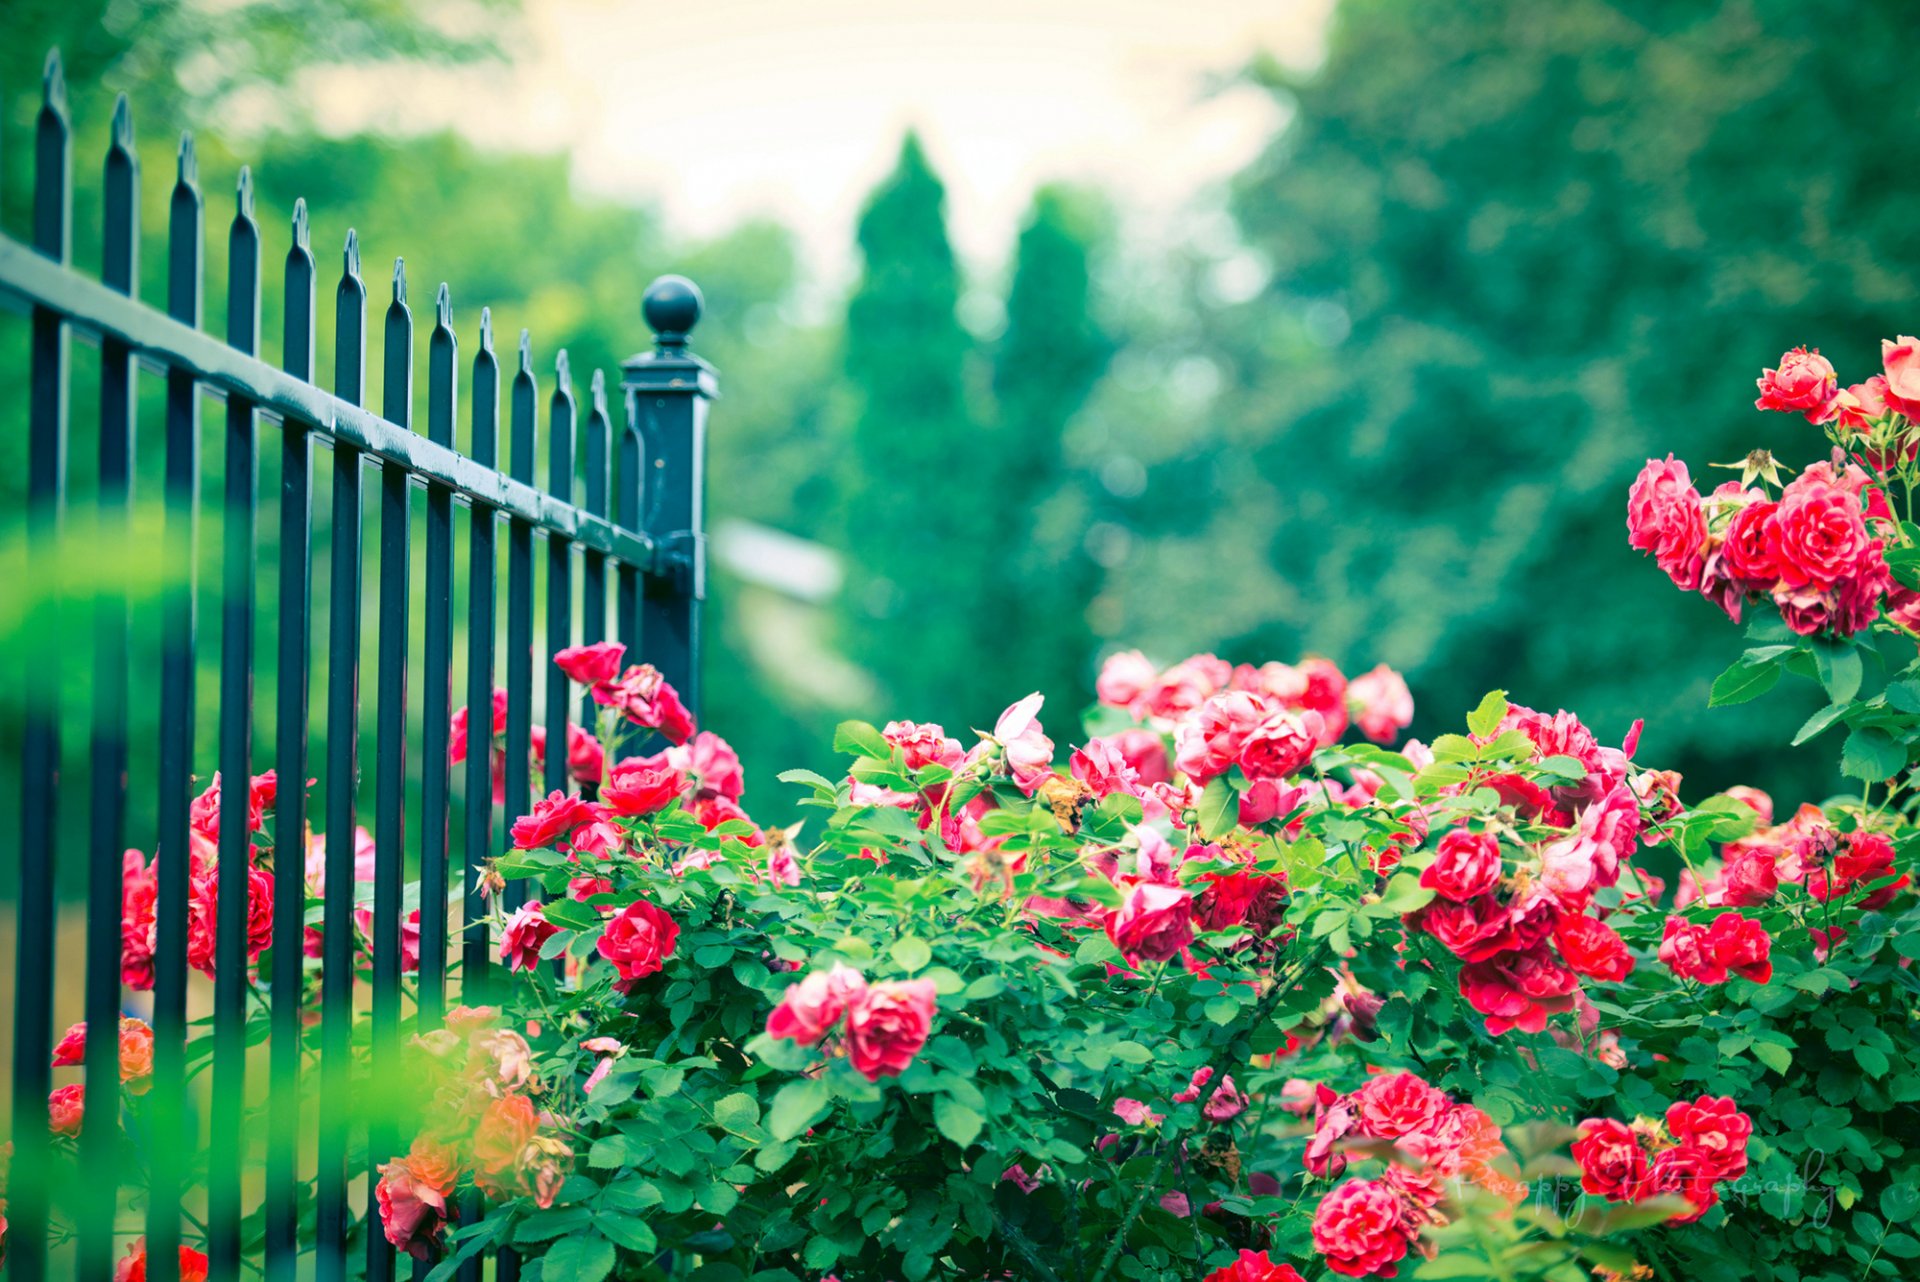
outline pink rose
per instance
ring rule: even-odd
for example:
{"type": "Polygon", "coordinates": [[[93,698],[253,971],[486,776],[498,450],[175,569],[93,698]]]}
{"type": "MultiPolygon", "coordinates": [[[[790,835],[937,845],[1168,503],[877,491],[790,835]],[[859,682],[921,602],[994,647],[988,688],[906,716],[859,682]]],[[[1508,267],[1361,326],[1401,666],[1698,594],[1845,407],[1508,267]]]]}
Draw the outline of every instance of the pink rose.
{"type": "Polygon", "coordinates": [[[892,721],[882,729],[882,738],[900,752],[908,770],[917,771],[931,765],[957,769],[965,759],[965,752],[958,740],[947,736],[942,726],[934,723],[916,723],[908,721],[892,721]]]}
{"type": "Polygon", "coordinates": [[[1364,735],[1377,742],[1390,743],[1399,731],[1411,724],[1414,710],[1411,694],[1403,677],[1384,663],[1350,681],[1346,692],[1349,703],[1356,709],[1355,720],[1364,735]]]}
{"type": "Polygon", "coordinates": [[[431,1260],[437,1257],[442,1246],[441,1233],[447,1219],[447,1198],[452,1186],[440,1187],[415,1169],[410,1157],[400,1157],[379,1166],[380,1180],[376,1190],[376,1200],[385,1238],[392,1246],[420,1260],[431,1260]]]}
{"type": "Polygon", "coordinates": [[[1678,916],[1669,916],[1664,924],[1663,938],[1656,955],[1677,975],[1707,984],[1724,983],[1728,975],[1724,965],[1716,961],[1708,944],[1706,928],[1678,916]]]}
{"type": "Polygon", "coordinates": [[[640,758],[632,758],[616,763],[600,793],[600,801],[614,815],[634,817],[649,815],[664,809],[683,793],[689,783],[685,775],[666,764],[640,758]]]}
{"type": "Polygon", "coordinates": [[[573,682],[589,687],[610,684],[618,677],[626,647],[620,642],[604,641],[590,645],[569,647],[555,653],[554,662],[573,682]]]}
{"type": "Polygon", "coordinates": [[[871,984],[853,1000],[847,1012],[846,1048],[851,1065],[871,1081],[902,1073],[928,1039],[936,1006],[935,987],[930,979],[903,981],[884,981],[871,984]]]}
{"type": "Polygon", "coordinates": [[[700,793],[717,795],[737,801],[744,793],[744,774],[738,754],[720,735],[702,730],[683,745],[674,746],[653,757],[640,759],[652,764],[663,762],[679,772],[696,777],[700,793]]]}
{"type": "Polygon", "coordinates": [[[1611,1119],[1587,1119],[1580,1123],[1577,1138],[1571,1147],[1571,1153],[1581,1172],[1581,1185],[1584,1192],[1613,1201],[1637,1201],[1645,1195],[1649,1168],[1646,1154],[1635,1131],[1624,1123],[1611,1119]]]}
{"type": "Polygon", "coordinates": [[[84,1086],[79,1083],[55,1088],[48,1096],[49,1124],[50,1131],[54,1136],[73,1137],[79,1135],[84,1117],[84,1086]]]}
{"type": "Polygon", "coordinates": [[[1366,1134],[1379,1138],[1394,1139],[1435,1127],[1451,1106],[1445,1094],[1410,1072],[1401,1071],[1374,1075],[1352,1095],[1354,1110],[1366,1134]]]}
{"type": "Polygon", "coordinates": [[[695,727],[692,717],[676,692],[652,665],[632,665],[613,682],[595,685],[591,692],[595,701],[615,709],[630,722],[643,727],[656,729],[673,744],[683,744],[694,734],[695,727]]]}
{"type": "Polygon", "coordinates": [[[1134,727],[1123,731],[1106,739],[1124,758],[1134,772],[1141,787],[1170,781],[1172,777],[1171,765],[1164,740],[1160,734],[1144,728],[1134,727]]]}
{"type": "Polygon", "coordinates": [[[1191,943],[1193,937],[1192,895],[1184,889],[1156,883],[1146,883],[1134,886],[1120,908],[1107,916],[1104,929],[1116,947],[1130,959],[1165,961],[1177,955],[1191,943]]]}
{"type": "Polygon", "coordinates": [[[1320,1201],[1312,1222],[1312,1244],[1332,1272],[1351,1277],[1393,1277],[1414,1236],[1401,1198],[1384,1181],[1351,1179],[1335,1188],[1320,1201]]]}
{"type": "Polygon", "coordinates": [[[1739,1110],[1731,1098],[1702,1095],[1695,1102],[1677,1101],[1668,1108],[1665,1117],[1668,1133],[1682,1145],[1694,1147],[1702,1152],[1715,1180],[1737,1179],[1747,1168],[1747,1146],[1753,1130],[1752,1120],[1739,1110]]]}
{"type": "Polygon", "coordinates": [[[1249,780],[1284,779],[1297,773],[1309,763],[1316,748],[1327,742],[1325,721],[1319,712],[1308,710],[1302,712],[1277,712],[1260,722],[1247,737],[1240,751],[1238,763],[1249,780]]]}
{"type": "Polygon", "coordinates": [[[1910,418],[1920,417],[1920,340],[1910,336],[1902,336],[1895,340],[1882,340],[1882,355],[1885,374],[1885,400],[1894,410],[1910,418]]]}
{"type": "Polygon", "coordinates": [[[1434,862],[1421,874],[1420,885],[1447,899],[1464,904],[1495,888],[1503,870],[1503,863],[1497,839],[1491,833],[1476,833],[1464,828],[1455,828],[1440,839],[1434,862]]]}
{"type": "Polygon", "coordinates": [[[1815,350],[1798,347],[1782,355],[1778,368],[1766,369],[1756,382],[1761,394],[1755,404],[1758,409],[1788,412],[1801,411],[1810,423],[1822,424],[1834,417],[1834,403],[1837,392],[1837,377],[1833,366],[1815,350]]]}
{"type": "Polygon", "coordinates": [[[1630,489],[1627,520],[1630,547],[1653,554],[1658,565],[1684,591],[1698,590],[1706,533],[1701,497],[1692,485],[1686,465],[1669,455],[1665,461],[1649,460],[1630,489]]]}
{"type": "Polygon", "coordinates": [[[1233,690],[1207,698],[1192,717],[1182,722],[1176,729],[1176,765],[1198,786],[1226,772],[1238,761],[1245,746],[1273,710],[1263,696],[1250,692],[1233,690]]]}
{"type": "Polygon", "coordinates": [[[1101,703],[1120,708],[1130,708],[1143,697],[1154,684],[1159,670],[1137,649],[1110,655],[1103,664],[1096,682],[1096,694],[1101,703]]]}
{"type": "Polygon", "coordinates": [[[1031,797],[1044,780],[1052,776],[1053,742],[1044,734],[1038,715],[1044,699],[1037,691],[1009,706],[997,719],[992,738],[1004,748],[1007,772],[1024,793],[1031,797]]]}
{"type": "Polygon", "coordinates": [[[860,972],[837,962],[829,972],[812,972],[797,984],[790,986],[768,1018],[766,1030],[769,1037],[790,1039],[803,1046],[813,1046],[837,1025],[846,1012],[866,991],[867,985],[860,972]]]}
{"type": "Polygon", "coordinates": [[[500,960],[511,970],[529,970],[539,963],[541,950],[547,940],[559,932],[559,928],[546,920],[540,901],[530,901],[517,910],[506,922],[499,951],[500,960]]]}
{"type": "Polygon", "coordinates": [[[1072,777],[1088,786],[1098,798],[1117,793],[1134,793],[1139,787],[1138,775],[1117,743],[1111,739],[1093,738],[1083,747],[1074,751],[1069,764],[1072,777]]]}
{"type": "Polygon", "coordinates": [[[1758,984],[1765,984],[1773,973],[1770,958],[1771,937],[1760,922],[1745,918],[1735,912],[1726,912],[1717,917],[1707,929],[1705,942],[1715,964],[1758,984]]]}
{"type": "Polygon", "coordinates": [[[1787,486],[1768,529],[1768,550],[1784,586],[1824,591],[1859,573],[1860,563],[1870,555],[1878,558],[1878,549],[1868,533],[1859,500],[1842,487],[1811,482],[1805,475],[1787,486]]]}
{"type": "Polygon", "coordinates": [[[664,910],[646,900],[636,900],[609,919],[597,946],[598,953],[613,964],[623,984],[629,985],[641,978],[659,971],[673,954],[679,931],[677,924],[664,910]]]}
{"type": "Polygon", "coordinates": [[[570,776],[578,782],[596,784],[602,780],[605,761],[604,749],[596,737],[580,727],[570,723],[568,727],[568,763],[570,776]]]}

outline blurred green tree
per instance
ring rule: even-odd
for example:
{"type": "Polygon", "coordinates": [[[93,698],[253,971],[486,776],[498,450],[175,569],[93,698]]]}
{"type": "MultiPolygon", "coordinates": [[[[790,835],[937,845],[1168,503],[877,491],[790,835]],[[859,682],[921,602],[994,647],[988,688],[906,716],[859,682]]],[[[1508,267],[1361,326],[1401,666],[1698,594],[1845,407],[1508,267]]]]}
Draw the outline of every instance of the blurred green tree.
{"type": "Polygon", "coordinates": [[[1004,332],[993,354],[992,386],[998,415],[991,445],[1003,475],[994,492],[999,510],[987,564],[999,567],[1008,588],[995,621],[1002,665],[1017,683],[1041,689],[1060,724],[1091,700],[1097,641],[1088,620],[1088,607],[1100,587],[1101,569],[1085,548],[1091,509],[1086,472],[1070,463],[1063,444],[1068,424],[1083,406],[1112,353],[1113,343],[1096,322],[1092,310],[1090,265],[1104,212],[1090,194],[1050,185],[1037,191],[1017,243],[1004,332]]]}
{"type": "MultiPolygon", "coordinates": [[[[1643,757],[1695,772],[1694,786],[1750,781],[1801,792],[1829,776],[1772,746],[1808,708],[1705,710],[1707,682],[1738,650],[1737,634],[1705,601],[1684,599],[1624,545],[1625,489],[1650,453],[1684,455],[1705,490],[1730,476],[1708,469],[1764,444],[1799,466],[1817,455],[1818,438],[1795,420],[1752,411],[1753,377],[1787,346],[1818,343],[1852,381],[1877,368],[1877,338],[1910,329],[1920,255],[1920,192],[1907,183],[1920,90],[1902,50],[1910,10],[1893,0],[1851,0],[1815,9],[1781,0],[1735,0],[1678,6],[1623,0],[1346,0],[1337,12],[1326,65],[1309,77],[1261,69],[1293,119],[1236,185],[1232,209],[1273,280],[1257,298],[1203,316],[1222,384],[1211,438],[1157,469],[1141,512],[1162,514],[1161,538],[1243,546],[1264,554],[1272,575],[1243,577],[1236,559],[1191,561],[1188,574],[1253,602],[1264,619],[1225,639],[1238,657],[1318,649],[1356,666],[1383,660],[1408,668],[1418,697],[1444,721],[1492,685],[1529,704],[1572,707],[1615,742],[1636,715],[1650,719],[1643,757]]],[[[1135,619],[1165,592],[1164,561],[1144,559],[1134,574],[1135,619]]]]}
{"type": "Polygon", "coordinates": [[[864,266],[847,311],[843,369],[854,400],[841,463],[840,545],[848,562],[840,613],[843,643],[849,656],[873,674],[890,715],[960,726],[989,724],[1005,691],[998,658],[1001,612],[1012,585],[989,555],[1003,507],[994,485],[1001,474],[967,385],[974,341],[956,317],[961,278],[945,227],[943,186],[916,135],[907,135],[894,171],[875,189],[859,219],[858,242],[864,266]]]}

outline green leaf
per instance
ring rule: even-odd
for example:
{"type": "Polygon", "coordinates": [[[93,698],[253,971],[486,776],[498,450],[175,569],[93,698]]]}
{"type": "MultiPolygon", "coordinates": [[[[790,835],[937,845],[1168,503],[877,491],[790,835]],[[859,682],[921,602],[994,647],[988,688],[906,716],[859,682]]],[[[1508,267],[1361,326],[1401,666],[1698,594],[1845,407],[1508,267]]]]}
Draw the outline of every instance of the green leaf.
{"type": "Polygon", "coordinates": [[[1480,738],[1491,738],[1510,709],[1505,690],[1494,690],[1485,695],[1476,709],[1467,715],[1467,725],[1473,736],[1480,738]]]}
{"type": "Polygon", "coordinates": [[[1746,702],[1764,693],[1777,683],[1781,670],[1777,662],[1769,660],[1759,664],[1751,664],[1743,659],[1721,673],[1712,684],[1708,707],[1727,706],[1746,702]]]}
{"type": "Polygon", "coordinates": [[[547,920],[556,925],[576,930],[590,929],[603,924],[600,910],[570,898],[554,900],[543,905],[542,911],[547,920]]]}
{"type": "Polygon", "coordinates": [[[714,1120],[723,1127],[736,1131],[757,1125],[759,1121],[760,1111],[758,1103],[754,1096],[745,1092],[736,1092],[717,1101],[713,1107],[714,1120]]]}
{"type": "Polygon", "coordinates": [[[1198,802],[1198,825],[1201,836],[1208,841],[1216,840],[1232,833],[1238,825],[1238,797],[1223,775],[1211,781],[1204,790],[1198,802]]]}
{"type": "Polygon", "coordinates": [[[931,949],[925,941],[915,936],[906,936],[894,942],[889,951],[895,962],[904,970],[911,974],[917,972],[929,964],[932,956],[931,949]]]}
{"type": "Polygon", "coordinates": [[[617,1256],[613,1243],[597,1234],[576,1234],[556,1241],[545,1255],[542,1276],[543,1282],[601,1282],[611,1273],[617,1256]]]}
{"type": "Polygon", "coordinates": [[[1860,690],[1863,668],[1860,652],[1851,642],[1821,641],[1814,644],[1813,649],[1816,671],[1822,684],[1835,704],[1850,702],[1860,690]]]}
{"type": "Polygon", "coordinates": [[[1882,730],[1870,727],[1861,727],[1853,730],[1848,736],[1843,749],[1841,765],[1842,774],[1871,783],[1885,781],[1905,767],[1907,759],[1907,746],[1882,730]]]}
{"type": "Polygon", "coordinates": [[[778,773],[777,778],[783,782],[808,784],[822,790],[831,795],[837,793],[837,786],[831,781],[816,772],[805,769],[792,769],[778,773]]]}
{"type": "Polygon", "coordinates": [[[1849,702],[1832,704],[1817,711],[1798,729],[1791,742],[1791,746],[1798,746],[1821,734],[1851,711],[1854,705],[1849,702]]]}
{"type": "Polygon", "coordinates": [[[869,723],[858,720],[847,720],[837,726],[833,743],[833,750],[838,753],[853,753],[861,756],[875,758],[892,758],[892,749],[876,728],[869,723]]]}
{"type": "Polygon", "coordinates": [[[1223,994],[1208,1001],[1204,1008],[1204,1012],[1209,1020],[1222,1026],[1230,1024],[1239,1015],[1242,1005],[1236,998],[1223,994]]]}
{"type": "Polygon", "coordinates": [[[1786,1047],[1771,1043],[1757,1043],[1750,1049],[1756,1059],[1782,1076],[1786,1075],[1790,1070],[1792,1061],[1791,1053],[1786,1047]]]}
{"type": "Polygon", "coordinates": [[[767,1129],[776,1140],[791,1140],[806,1131],[826,1110],[832,1098],[826,1082],[816,1078],[805,1078],[786,1083],[775,1096],[766,1118],[767,1129]]]}
{"type": "Polygon", "coordinates": [[[1920,713],[1920,680],[1908,679],[1892,683],[1887,688],[1885,695],[1888,705],[1900,711],[1912,714],[1920,713]]]}
{"type": "Polygon", "coordinates": [[[964,1150],[977,1139],[985,1120],[978,1111],[947,1094],[935,1096],[933,1104],[934,1120],[940,1133],[964,1150]]]}
{"type": "Polygon", "coordinates": [[[602,1212],[595,1215],[594,1224],[597,1230],[620,1246],[639,1252],[652,1254],[658,1249],[657,1237],[645,1221],[637,1217],[602,1212]]]}

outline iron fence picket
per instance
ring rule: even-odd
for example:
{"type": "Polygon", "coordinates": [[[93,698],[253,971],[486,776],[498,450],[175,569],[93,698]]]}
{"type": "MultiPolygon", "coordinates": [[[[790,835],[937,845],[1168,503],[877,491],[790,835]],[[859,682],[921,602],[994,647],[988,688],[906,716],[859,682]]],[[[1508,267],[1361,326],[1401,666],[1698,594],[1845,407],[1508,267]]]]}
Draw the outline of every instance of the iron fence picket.
{"type": "MultiPolygon", "coordinates": [[[[186,866],[197,702],[193,685],[196,642],[197,532],[200,472],[200,389],[191,372],[169,367],[166,377],[165,541],[176,578],[167,584],[163,606],[156,860],[161,870],[157,897],[152,1020],[155,1035],[147,1237],[155,1282],[176,1275],[187,1138],[186,1073],[186,866]],[[165,871],[170,864],[181,869],[178,875],[165,871]]],[[[170,199],[168,313],[173,319],[197,328],[202,316],[204,208],[191,135],[183,135],[178,154],[176,182],[170,199]]]]}
{"type": "MultiPolygon", "coordinates": [[[[609,515],[610,459],[609,455],[610,433],[603,372],[595,370],[590,384],[590,405],[583,437],[583,493],[585,510],[603,518],[609,515]]],[[[605,554],[589,547],[582,552],[582,577],[581,644],[594,644],[607,640],[607,560],[605,554]]],[[[589,694],[581,694],[581,725],[591,731],[597,708],[589,694]]]]}
{"type": "MultiPolygon", "coordinates": [[[[125,585],[101,590],[94,603],[94,655],[89,812],[89,882],[84,1013],[89,1030],[84,1057],[85,1094],[95,1102],[95,1124],[82,1126],[79,1155],[83,1178],[77,1192],[77,1276],[88,1282],[106,1282],[112,1270],[112,1226],[118,1203],[120,954],[120,904],[104,890],[119,887],[124,833],[130,599],[125,585]]],[[[136,410],[136,372],[131,348],[111,338],[101,344],[97,508],[100,539],[125,539],[129,533],[136,410]]],[[[102,281],[109,288],[130,295],[137,285],[139,236],[138,164],[127,97],[116,99],[104,172],[102,281]]]]}
{"type": "MultiPolygon", "coordinates": [[[[445,486],[431,482],[427,485],[422,710],[423,717],[418,970],[416,981],[418,1022],[423,1031],[439,1027],[445,1006],[448,932],[448,863],[451,769],[448,757],[451,709],[453,536],[452,493],[445,486]]],[[[435,323],[429,342],[428,438],[452,448],[458,395],[457,338],[452,325],[450,289],[443,281],[436,296],[435,323]]]]}
{"type": "MultiPolygon", "coordinates": [[[[571,746],[569,732],[572,711],[568,677],[552,660],[572,643],[572,542],[551,530],[547,534],[547,596],[545,622],[546,651],[544,655],[546,734],[543,789],[548,793],[569,791],[571,746]]],[[[556,385],[549,403],[549,492],[570,505],[575,501],[575,424],[577,408],[572,389],[569,358],[563,348],[556,357],[556,385]]]]}
{"type": "MultiPolygon", "coordinates": [[[[274,940],[305,940],[306,803],[311,629],[312,438],[305,424],[291,418],[282,424],[280,454],[276,762],[274,940]]],[[[270,1072],[263,1261],[267,1282],[293,1282],[299,1251],[298,1168],[302,1081],[304,947],[275,946],[271,980],[270,1072]]],[[[317,270],[311,251],[306,204],[296,200],[284,273],[282,369],[305,382],[312,379],[315,359],[317,270]]]]}
{"type": "MultiPolygon", "coordinates": [[[[321,1078],[315,1232],[318,1282],[342,1282],[346,1274],[348,1132],[352,1088],[353,916],[356,855],[356,806],[360,608],[362,593],[363,496],[362,453],[356,446],[336,440],[333,446],[333,492],[330,562],[327,740],[327,815],[322,927],[321,1078]]],[[[334,396],[359,406],[364,396],[365,285],[361,277],[357,233],[348,231],[342,279],[336,292],[334,396]]]]}
{"type": "MultiPolygon", "coordinates": [[[[55,890],[54,841],[60,753],[59,700],[52,683],[30,669],[23,683],[20,891],[17,913],[13,1095],[14,1156],[10,1185],[10,1233],[19,1244],[9,1252],[14,1277],[24,1282],[41,1282],[46,1277],[50,1143],[47,1098],[51,1083],[52,1011],[55,890]]],[[[27,504],[27,566],[51,565],[59,534],[66,472],[68,335],[64,316],[50,307],[35,306],[30,318],[29,465],[27,504]]],[[[36,118],[33,252],[64,268],[69,256],[71,227],[71,135],[63,74],[57,54],[49,56],[43,80],[42,104],[36,118]]],[[[44,613],[57,609],[61,584],[49,577],[28,582],[36,609],[44,613]]]]}

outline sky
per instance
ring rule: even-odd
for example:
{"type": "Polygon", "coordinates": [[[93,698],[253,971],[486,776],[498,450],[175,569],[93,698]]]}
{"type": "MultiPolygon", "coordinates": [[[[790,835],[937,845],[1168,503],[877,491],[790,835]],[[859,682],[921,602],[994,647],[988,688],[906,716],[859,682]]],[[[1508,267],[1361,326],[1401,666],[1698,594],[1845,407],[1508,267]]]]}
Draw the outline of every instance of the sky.
{"type": "Polygon", "coordinates": [[[582,190],[654,204],[676,231],[705,238],[755,216],[771,216],[794,230],[816,283],[841,283],[855,267],[851,234],[863,197],[893,163],[903,131],[917,128],[948,185],[950,229],[961,257],[981,269],[1002,264],[1033,188],[1058,178],[1097,183],[1125,210],[1124,234],[1146,242],[1173,240],[1219,182],[1247,163],[1284,120],[1270,94],[1232,82],[1232,74],[1262,49],[1292,66],[1309,67],[1321,59],[1331,0],[733,0],[674,4],[628,0],[527,0],[512,63],[421,75],[416,69],[362,68],[316,73],[311,89],[321,119],[341,131],[451,126],[482,143],[538,150],[571,149],[582,190]]]}

